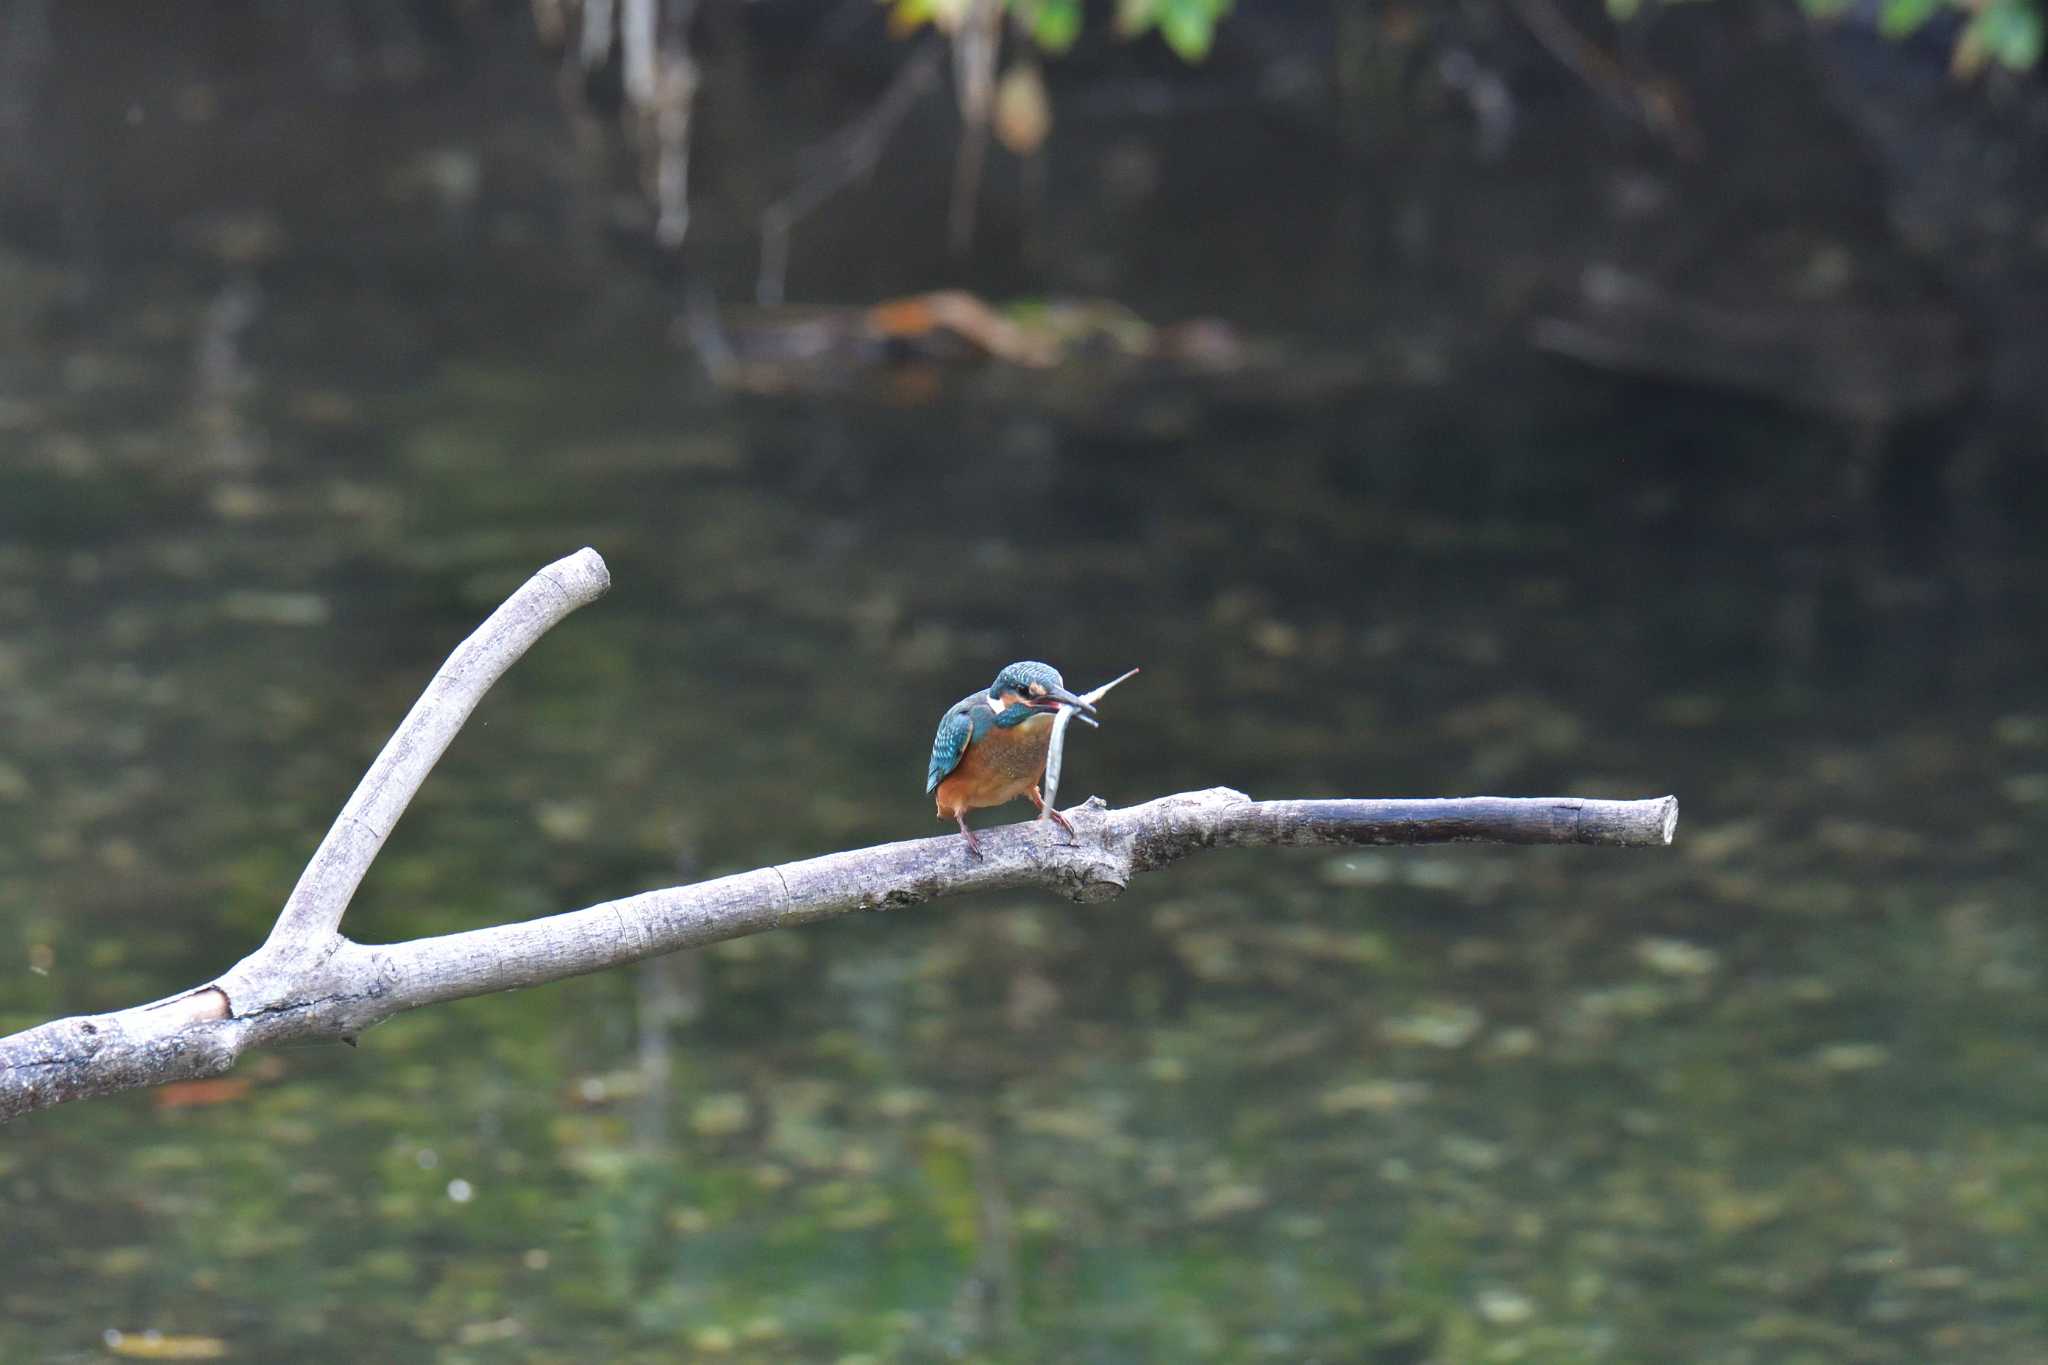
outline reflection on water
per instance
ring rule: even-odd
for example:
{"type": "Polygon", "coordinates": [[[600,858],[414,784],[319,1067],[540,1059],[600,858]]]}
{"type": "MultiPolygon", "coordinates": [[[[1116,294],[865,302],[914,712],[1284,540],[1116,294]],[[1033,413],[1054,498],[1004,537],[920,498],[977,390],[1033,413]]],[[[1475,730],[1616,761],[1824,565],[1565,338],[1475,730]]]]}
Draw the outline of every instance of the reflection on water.
{"type": "Polygon", "coordinates": [[[394,393],[276,364],[203,399],[237,408],[226,447],[167,345],[176,299],[114,322],[65,390],[11,401],[1,577],[5,930],[21,966],[0,995],[6,1025],[133,1002],[205,977],[255,943],[332,811],[444,650],[532,566],[586,541],[611,558],[615,594],[558,629],[488,699],[380,860],[349,920],[356,935],[389,939],[540,913],[691,875],[936,829],[917,781],[933,715],[995,659],[1044,654],[1080,677],[1146,668],[1070,756],[1069,792],[1127,800],[1218,781],[1266,794],[1679,791],[1688,821],[1671,854],[1528,850],[1216,855],[1097,909],[1005,896],[735,942],[689,960],[406,1016],[346,1049],[287,1050],[245,1067],[242,1097],[146,1095],[75,1106],[16,1125],[1,1152],[9,1358],[91,1352],[103,1327],[220,1337],[240,1356],[356,1359],[395,1340],[417,1355],[757,1359],[2026,1359],[2048,1336],[2037,1297],[2048,1123],[2036,1095],[2048,718],[2039,712],[2038,560],[1956,546],[1968,574],[1914,577],[1876,551],[1726,529],[1751,493],[1713,485],[1682,535],[1635,489],[1576,519],[1571,469],[1459,494],[1387,393],[1370,403],[1383,448],[1353,448],[1358,412],[1253,416],[1171,444],[1096,437],[1020,412],[707,402],[659,352],[513,354],[481,343],[394,393]]]}
{"type": "MultiPolygon", "coordinates": [[[[107,1329],[219,1340],[235,1359],[1233,1360],[2030,1361],[2048,1351],[2038,1269],[2048,1248],[2040,834],[2048,803],[2041,552],[1972,500],[1902,528],[1834,496],[1826,435],[1790,418],[1665,396],[1614,412],[1597,382],[1546,369],[1473,394],[1389,387],[1311,406],[1109,394],[1098,412],[964,386],[928,404],[717,398],[663,344],[657,306],[625,307],[602,339],[512,316],[536,303],[273,275],[264,286],[138,279],[69,337],[18,336],[0,410],[0,844],[0,1028],[139,1001],[210,976],[252,947],[357,774],[449,647],[531,569],[586,542],[606,553],[618,586],[543,642],[488,698],[376,865],[347,923],[367,940],[448,931],[858,843],[939,832],[919,780],[938,711],[1003,659],[1044,656],[1084,680],[1144,667],[1069,752],[1066,793],[1121,802],[1222,782],[1262,795],[1679,792],[1687,820],[1670,853],[1545,849],[1212,855],[1094,908],[999,896],[732,942],[699,956],[405,1016],[346,1048],[287,1050],[243,1066],[246,1091],[175,1090],[72,1106],[14,1125],[0,1144],[0,1356],[90,1359],[107,1329]]],[[[67,282],[10,257],[15,298],[56,297],[67,282]]]]}

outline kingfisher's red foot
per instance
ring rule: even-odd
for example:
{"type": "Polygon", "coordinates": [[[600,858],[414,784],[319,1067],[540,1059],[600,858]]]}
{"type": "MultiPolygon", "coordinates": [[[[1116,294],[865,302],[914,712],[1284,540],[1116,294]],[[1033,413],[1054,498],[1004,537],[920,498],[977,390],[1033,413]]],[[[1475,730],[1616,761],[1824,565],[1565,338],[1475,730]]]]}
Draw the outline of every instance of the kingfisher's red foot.
{"type": "Polygon", "coordinates": [[[1072,825],[1062,813],[1045,802],[1037,786],[1033,785],[1029,791],[1030,797],[1038,807],[1040,820],[1050,818],[1060,826],[1068,835],[1070,846],[1078,846],[1078,837],[1072,825]]]}
{"type": "Polygon", "coordinates": [[[968,826],[962,811],[956,818],[970,855],[978,859],[983,858],[975,832],[968,826]]]}

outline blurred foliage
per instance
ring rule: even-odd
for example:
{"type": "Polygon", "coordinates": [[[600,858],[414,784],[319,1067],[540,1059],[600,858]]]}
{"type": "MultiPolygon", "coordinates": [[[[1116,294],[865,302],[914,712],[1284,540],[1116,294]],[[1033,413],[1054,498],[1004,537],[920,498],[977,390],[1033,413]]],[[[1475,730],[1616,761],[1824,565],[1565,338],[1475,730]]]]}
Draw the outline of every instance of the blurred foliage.
{"type": "MultiPolygon", "coordinates": [[[[1954,28],[1951,64],[1958,76],[1971,77],[1993,62],[2012,70],[2030,70],[2040,62],[2045,24],[2041,0],[1882,0],[1877,9],[1877,27],[1887,37],[1903,40],[1942,20],[1954,28]]],[[[1199,61],[1209,55],[1219,23],[1230,11],[1235,0],[1117,0],[1115,27],[1126,38],[1154,31],[1185,60],[1199,61]]],[[[1055,53],[1065,52],[1077,40],[1083,24],[1084,0],[997,0],[1042,49],[1055,53]]],[[[891,9],[891,24],[900,34],[930,23],[948,31],[958,26],[976,0],[883,0],[891,9]]],[[[1609,14],[1619,22],[1634,18],[1648,5],[1680,3],[1685,0],[1605,0],[1609,14]]],[[[1801,6],[1812,18],[1834,20],[1849,10],[1852,0],[1800,0],[1801,6]]]]}
{"type": "MultiPolygon", "coordinates": [[[[1118,0],[1114,27],[1123,37],[1136,37],[1155,30],[1174,51],[1188,61],[1200,61],[1211,51],[1217,25],[1232,7],[1234,0],[1118,0]]],[[[1083,20],[1084,0],[997,0],[1042,49],[1056,53],[1067,51],[1080,34],[1083,20]]],[[[976,0],[882,0],[890,6],[891,26],[901,34],[929,23],[949,31],[960,25],[976,0]]]]}
{"type": "MultiPolygon", "coordinates": [[[[1878,30],[1891,39],[1905,39],[1937,25],[1954,34],[1950,65],[1959,77],[1973,76],[1992,63],[2014,70],[2032,70],[2040,61],[2044,38],[2043,0],[1880,0],[1876,15],[1878,30]]],[[[1114,26],[1121,37],[1136,37],[1155,30],[1178,55],[1192,63],[1204,60],[1212,48],[1218,25],[1232,8],[1235,0],[1117,0],[1114,26]]],[[[1083,27],[1084,0],[994,0],[1039,47],[1056,55],[1070,49],[1083,27]]],[[[966,19],[977,0],[880,0],[889,7],[892,30],[903,35],[928,23],[951,32],[966,19]]],[[[1687,3],[1691,0],[1605,0],[1609,16],[1622,23],[1637,17],[1647,5],[1687,3]]],[[[1802,10],[1819,21],[1833,21],[1849,11],[1853,0],[1799,0],[1802,10]]]]}
{"type": "MultiPolygon", "coordinates": [[[[1956,25],[1950,65],[1958,76],[1971,77],[1992,62],[2013,70],[2030,70],[2038,64],[2042,53],[2044,21],[2041,0],[1880,0],[1876,14],[1879,31],[1889,38],[1902,39],[1918,34],[1939,20],[1956,25]]],[[[1851,9],[1852,0],[1800,0],[1801,8],[1818,20],[1833,20],[1851,9]]],[[[1606,0],[1609,15],[1622,22],[1641,12],[1646,0],[1606,0]]],[[[1653,3],[1673,3],[1677,0],[1649,0],[1653,3]]]]}

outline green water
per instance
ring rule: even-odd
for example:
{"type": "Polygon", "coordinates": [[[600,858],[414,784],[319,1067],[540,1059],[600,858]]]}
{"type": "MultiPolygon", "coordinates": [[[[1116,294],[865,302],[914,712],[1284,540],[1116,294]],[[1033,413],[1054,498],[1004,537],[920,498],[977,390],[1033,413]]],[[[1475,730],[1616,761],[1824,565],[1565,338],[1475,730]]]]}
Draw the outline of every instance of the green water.
{"type": "Polygon", "coordinates": [[[2048,782],[2041,555],[1987,494],[1895,523],[1840,497],[1831,435],[1771,413],[1542,370],[1456,392],[1383,386],[1334,402],[1217,407],[1171,386],[1085,415],[969,380],[929,402],[717,396],[662,339],[666,308],[642,298],[595,322],[470,285],[272,283],[236,383],[195,381],[191,349],[211,295],[188,277],[141,274],[99,300],[76,333],[16,338],[0,433],[0,1028],[138,1002],[207,979],[256,945],[335,809],[446,651],[533,568],[587,543],[608,557],[615,591],[554,631],[487,699],[388,844],[344,925],[370,941],[490,924],[815,852],[941,832],[919,781],[938,713],[1012,657],[1050,658],[1081,684],[1144,667],[1069,752],[1065,796],[1125,802],[1221,783],[1262,795],[1679,794],[1685,813],[1674,849],[1214,853],[1144,880],[1107,907],[993,896],[728,943],[693,957],[403,1016],[361,1040],[246,1058],[239,1099],[167,1108],[147,1093],[64,1106],[0,1133],[0,1359],[90,1360],[151,1330],[254,1360],[2026,1362],[2048,1357],[2048,1119],[2041,912],[2048,782]]]}

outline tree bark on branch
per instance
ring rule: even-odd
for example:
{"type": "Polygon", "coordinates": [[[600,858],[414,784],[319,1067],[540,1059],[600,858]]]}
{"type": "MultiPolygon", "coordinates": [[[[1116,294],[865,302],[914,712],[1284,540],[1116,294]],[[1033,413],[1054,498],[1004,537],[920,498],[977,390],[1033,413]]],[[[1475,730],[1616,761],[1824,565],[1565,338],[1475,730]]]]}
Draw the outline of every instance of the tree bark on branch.
{"type": "Polygon", "coordinates": [[[1606,801],[1557,798],[1257,801],[1223,788],[1162,797],[1135,807],[1109,810],[1098,798],[1068,810],[1074,837],[1040,821],[982,831],[977,859],[956,833],[831,854],[685,886],[665,888],[534,920],[387,945],[358,944],[339,934],[341,915],[396,821],[486,689],[552,625],[605,592],[610,580],[601,557],[589,548],[540,570],[454,652],[376,759],[301,876],[264,945],[214,981],[166,999],[106,1014],[70,1017],[0,1039],[0,1121],[75,1099],[224,1073],[249,1049],[307,1038],[348,1038],[397,1013],[433,1003],[546,983],[728,938],[975,891],[1037,887],[1086,903],[1112,899],[1134,878],[1201,850],[1231,847],[1483,842],[1662,846],[1672,842],[1677,800],[1606,801]]]}

